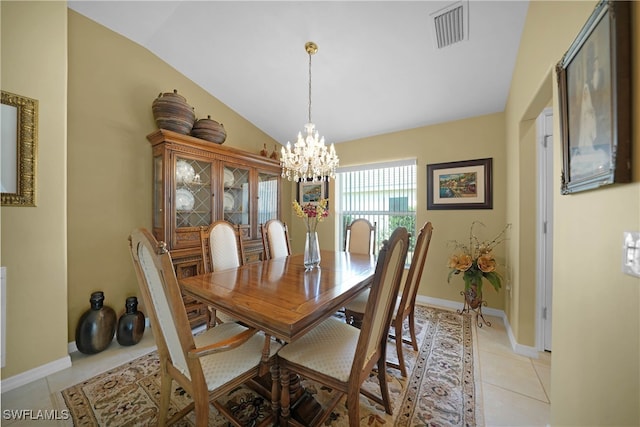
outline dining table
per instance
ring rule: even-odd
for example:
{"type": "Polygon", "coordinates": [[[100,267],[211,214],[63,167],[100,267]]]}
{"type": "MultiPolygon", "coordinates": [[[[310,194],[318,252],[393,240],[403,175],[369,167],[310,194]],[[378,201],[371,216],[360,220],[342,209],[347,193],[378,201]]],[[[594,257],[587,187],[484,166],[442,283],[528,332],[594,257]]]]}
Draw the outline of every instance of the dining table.
{"type": "Polygon", "coordinates": [[[239,267],[178,279],[182,292],[203,302],[241,322],[262,331],[266,334],[286,342],[294,341],[343,307],[371,284],[376,266],[376,258],[372,255],[358,254],[341,251],[322,250],[320,266],[310,269],[305,268],[303,253],[247,264],[239,267]]]}
{"type": "MultiPolygon", "coordinates": [[[[287,343],[296,340],[327,318],[335,314],[371,284],[376,269],[376,259],[374,255],[357,254],[348,252],[322,250],[320,265],[311,269],[305,268],[303,253],[251,263],[237,267],[179,279],[182,292],[207,304],[227,314],[239,322],[264,332],[266,336],[260,376],[252,380],[253,387],[259,389],[261,394],[274,396],[274,376],[268,377],[269,341],[273,337],[287,343]]],[[[310,393],[305,393],[298,376],[292,376],[290,386],[291,404],[291,416],[301,425],[311,425],[321,412],[321,406],[310,393]]],[[[278,369],[272,365],[271,370],[278,369]]]]}

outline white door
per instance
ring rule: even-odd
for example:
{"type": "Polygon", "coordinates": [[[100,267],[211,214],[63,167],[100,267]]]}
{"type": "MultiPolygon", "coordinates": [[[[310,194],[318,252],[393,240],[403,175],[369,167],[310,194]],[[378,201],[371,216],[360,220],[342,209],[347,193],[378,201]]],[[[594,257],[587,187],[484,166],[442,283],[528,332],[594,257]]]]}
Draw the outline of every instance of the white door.
{"type": "Polygon", "coordinates": [[[538,276],[537,291],[537,312],[538,348],[542,350],[551,351],[552,334],[552,304],[553,236],[553,111],[549,108],[543,111],[537,120],[538,164],[538,205],[537,214],[538,218],[537,269],[538,276]]]}

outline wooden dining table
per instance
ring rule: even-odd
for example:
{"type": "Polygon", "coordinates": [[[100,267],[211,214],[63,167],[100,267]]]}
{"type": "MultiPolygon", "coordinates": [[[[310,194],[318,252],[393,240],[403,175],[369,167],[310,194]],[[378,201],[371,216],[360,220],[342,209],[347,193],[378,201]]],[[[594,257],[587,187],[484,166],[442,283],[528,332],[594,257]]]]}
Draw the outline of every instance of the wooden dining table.
{"type": "Polygon", "coordinates": [[[179,280],[183,292],[248,325],[286,342],[294,341],[340,309],[371,284],[377,262],[374,256],[337,251],[322,250],[320,266],[310,270],[304,269],[304,254],[296,254],[245,265],[235,268],[183,278],[179,280]]]}

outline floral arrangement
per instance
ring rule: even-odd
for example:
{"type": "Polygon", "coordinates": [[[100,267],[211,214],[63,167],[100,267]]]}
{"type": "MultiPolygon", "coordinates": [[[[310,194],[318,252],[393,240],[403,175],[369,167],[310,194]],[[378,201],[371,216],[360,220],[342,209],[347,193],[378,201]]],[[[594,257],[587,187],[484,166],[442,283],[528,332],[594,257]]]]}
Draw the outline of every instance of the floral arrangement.
{"type": "Polygon", "coordinates": [[[507,224],[499,234],[490,241],[480,241],[473,231],[476,224],[485,225],[478,221],[475,221],[471,224],[468,244],[462,244],[456,241],[452,241],[455,247],[454,253],[449,257],[448,266],[450,270],[448,277],[448,282],[450,282],[452,276],[462,273],[465,285],[465,292],[468,292],[474,283],[477,287],[480,294],[482,286],[482,278],[487,279],[497,292],[501,288],[502,279],[500,275],[496,270],[497,264],[494,258],[493,251],[495,247],[506,239],[506,233],[511,224],[507,224]]]}
{"type": "Polygon", "coordinates": [[[316,203],[307,203],[300,205],[296,200],[292,203],[294,211],[297,216],[305,219],[308,232],[315,232],[318,223],[323,221],[329,215],[329,210],[327,206],[328,202],[328,199],[321,199],[316,203]]]}

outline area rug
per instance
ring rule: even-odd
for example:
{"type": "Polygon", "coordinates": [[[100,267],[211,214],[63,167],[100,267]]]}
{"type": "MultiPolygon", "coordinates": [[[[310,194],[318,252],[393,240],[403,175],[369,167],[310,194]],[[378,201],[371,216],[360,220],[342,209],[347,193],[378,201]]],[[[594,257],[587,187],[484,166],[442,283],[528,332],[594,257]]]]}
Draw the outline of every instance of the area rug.
{"type": "MultiPolygon", "coordinates": [[[[416,328],[420,349],[416,353],[409,345],[403,345],[409,375],[404,379],[397,369],[387,368],[387,376],[394,412],[393,416],[387,415],[381,406],[360,395],[360,426],[469,426],[482,425],[482,404],[479,389],[475,383],[477,375],[474,366],[474,325],[469,315],[462,315],[447,310],[424,306],[416,306],[416,328]]],[[[59,400],[70,412],[72,426],[156,426],[160,385],[158,356],[156,351],[61,391],[58,395],[59,400]]],[[[249,388],[239,387],[220,400],[247,426],[253,427],[270,414],[270,403],[249,388]]],[[[323,386],[303,379],[302,385],[320,404],[329,401],[333,391],[323,386]]],[[[348,426],[347,410],[343,398],[325,423],[326,426],[348,426]]],[[[190,402],[190,397],[174,382],[171,399],[170,416],[190,402]]],[[[211,405],[209,425],[216,427],[230,426],[229,422],[211,405]]],[[[363,385],[379,395],[378,377],[374,375],[363,385]]],[[[397,361],[394,341],[388,340],[388,360],[397,361]]],[[[181,426],[194,426],[193,411],[175,425],[181,426]]]]}

